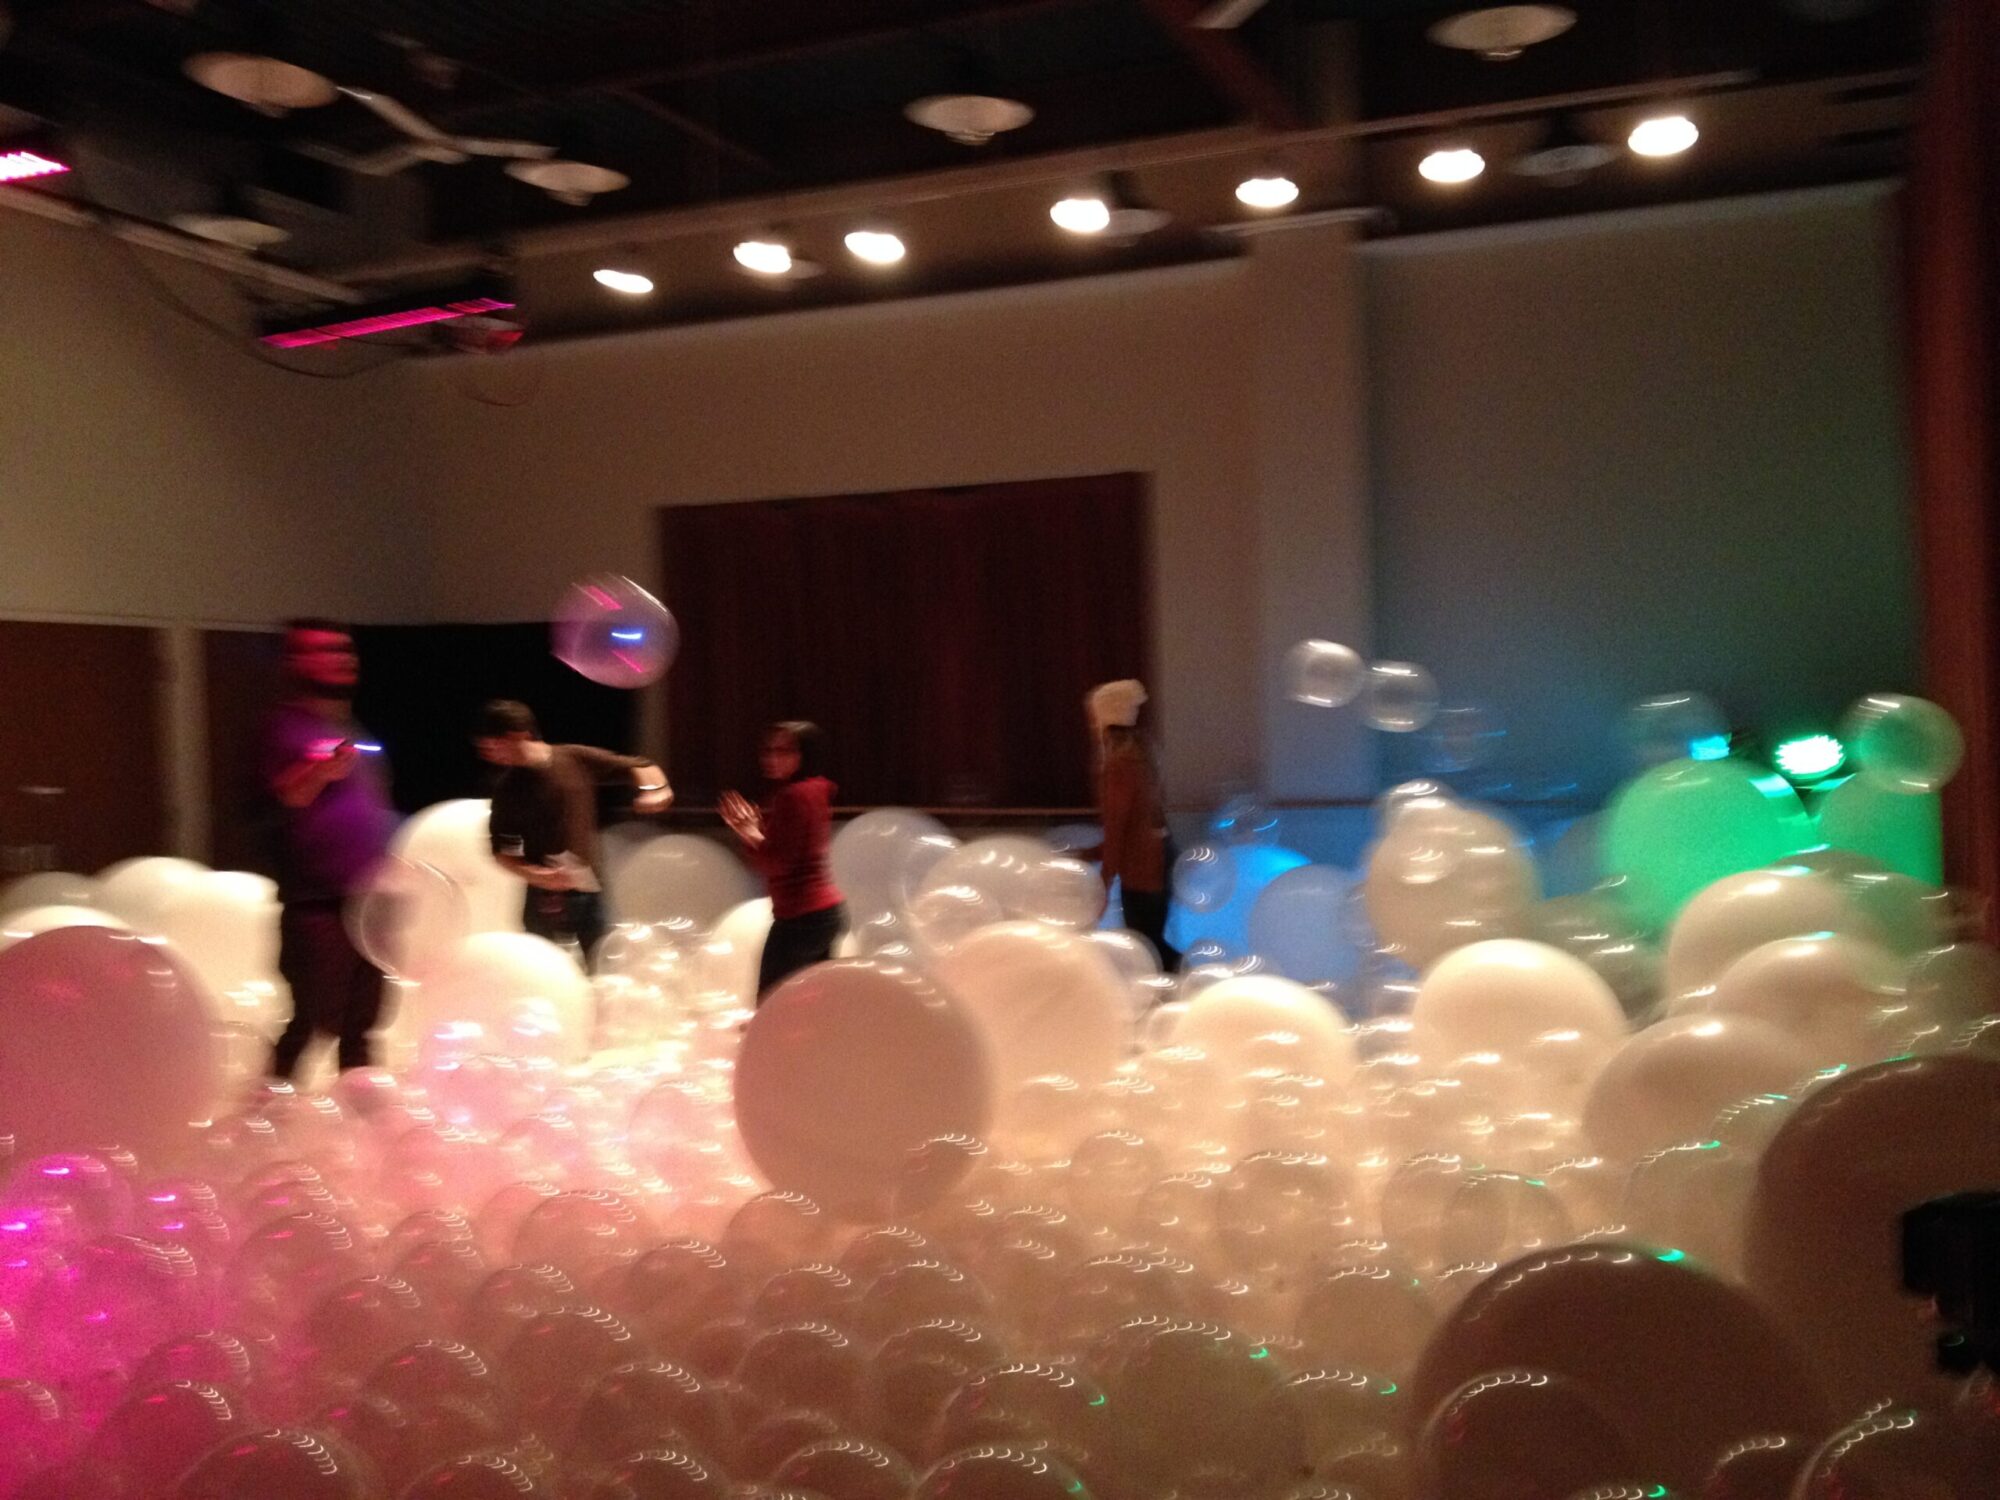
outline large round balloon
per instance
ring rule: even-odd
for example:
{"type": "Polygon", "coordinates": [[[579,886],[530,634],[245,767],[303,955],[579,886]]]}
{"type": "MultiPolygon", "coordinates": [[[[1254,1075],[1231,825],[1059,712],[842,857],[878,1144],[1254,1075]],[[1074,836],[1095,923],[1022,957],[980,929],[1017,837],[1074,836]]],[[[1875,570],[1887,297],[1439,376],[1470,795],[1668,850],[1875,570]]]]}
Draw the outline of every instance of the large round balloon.
{"type": "Polygon", "coordinates": [[[414,863],[433,865],[463,892],[470,931],[520,931],[526,884],[497,863],[493,856],[490,835],[490,802],[485,799],[459,799],[431,805],[408,819],[396,833],[391,852],[414,863]]]}
{"type": "Polygon", "coordinates": [[[253,983],[268,983],[276,978],[279,911],[275,884],[264,876],[232,871],[207,873],[176,888],[165,898],[158,912],[158,930],[217,997],[253,983]]]}
{"type": "Polygon", "coordinates": [[[843,825],[832,838],[830,857],[834,879],[855,917],[864,921],[878,913],[901,909],[915,893],[931,866],[960,845],[944,826],[925,814],[902,808],[878,808],[864,813],[843,825]]]}
{"type": "Polygon", "coordinates": [[[767,997],[745,1033],[734,1076],[736,1127],[759,1170],[777,1188],[804,1194],[830,1212],[856,1220],[892,1221],[922,1208],[953,1186],[960,1173],[911,1171],[913,1152],[940,1136],[984,1136],[991,1116],[992,1072],[980,1031],[951,993],[912,968],[837,960],[794,975],[767,997]]]}
{"type": "Polygon", "coordinates": [[[655,682],[670,668],[680,645],[680,633],[673,615],[658,599],[627,577],[601,573],[578,581],[558,600],[551,626],[552,654],[585,677],[608,687],[634,689],[655,682]]]}
{"type": "Polygon", "coordinates": [[[1455,948],[1477,940],[1515,935],[1525,923],[1539,892],[1533,858],[1515,831],[1495,815],[1441,796],[1419,797],[1400,806],[1367,856],[1364,890],[1368,914],[1383,942],[1411,966],[1423,968],[1455,948]]]}
{"type": "Polygon", "coordinates": [[[1751,1096],[1785,1090],[1811,1070],[1811,1052],[1789,1034],[1753,1017],[1699,1014],[1676,1016],[1650,1026],[1627,1041],[1597,1075],[1584,1104],[1583,1125],[1594,1146],[1607,1157],[1623,1162],[1702,1136],[1720,1111],[1751,1096]]]}
{"type": "Polygon", "coordinates": [[[1236,956],[1252,952],[1249,922],[1261,893],[1285,873],[1310,863],[1304,854],[1273,844],[1248,842],[1235,844],[1215,843],[1199,845],[1182,853],[1174,874],[1174,899],[1166,932],[1167,941],[1184,953],[1207,941],[1236,956]]]}
{"type": "Polygon", "coordinates": [[[1657,766],[1626,783],[1615,795],[1605,815],[1603,852],[1606,871],[1626,878],[1624,894],[1636,914],[1650,926],[1664,931],[1694,894],[1723,877],[1767,865],[1816,842],[1809,817],[1789,783],[1768,771],[1735,758],[1700,761],[1680,760],[1657,766]]]}
{"type": "Polygon", "coordinates": [[[1957,1053],[1886,1062],[1844,1075],[1806,1094],[1763,1151],[1746,1231],[1745,1258],[1750,1287],[1785,1316],[1812,1353],[1844,1411],[1858,1410],[1887,1391],[1916,1402],[1949,1400],[1953,1383],[1935,1369],[1933,1336],[1902,1284],[1901,1215],[1924,1202],[1958,1192],[1989,1189],[2000,1182],[2000,1059],[1957,1053]]]}
{"type": "Polygon", "coordinates": [[[1733,961],[1764,943],[1815,932],[1850,932],[1865,937],[1877,936],[1876,922],[1859,911],[1838,880],[1800,864],[1785,864],[1723,877],[1696,894],[1677,916],[1667,941],[1664,981],[1668,995],[1682,994],[1713,984],[1733,961]]]}
{"type": "Polygon", "coordinates": [[[1787,1032],[1805,1049],[1814,1067],[1863,1065],[1889,1055],[1901,1040],[1903,966],[1884,949],[1863,939],[1830,931],[1768,942],[1736,959],[1716,981],[1706,1008],[1711,1014],[1754,1017],[1787,1032]]]}
{"type": "Polygon", "coordinates": [[[1625,1015],[1609,985],[1585,962],[1558,948],[1527,940],[1500,938],[1470,944],[1441,957],[1424,975],[1411,1013],[1413,1023],[1444,1039],[1455,1052],[1497,1052],[1516,1059],[1540,1036],[1551,1031],[1575,1031],[1607,1041],[1626,1034],[1625,1015]]]}
{"type": "Polygon", "coordinates": [[[118,862],[97,873],[98,904],[141,933],[156,934],[164,907],[182,890],[210,873],[206,866],[190,860],[164,856],[147,856],[118,862]]]}
{"type": "Polygon", "coordinates": [[[130,931],[125,923],[107,911],[88,906],[50,905],[41,907],[16,909],[0,917],[0,951],[28,938],[58,928],[80,926],[130,931]]]}
{"type": "Polygon", "coordinates": [[[707,989],[746,1006],[754,1002],[763,949],[772,925],[772,903],[769,897],[758,897],[733,906],[715,922],[701,951],[702,978],[707,989]]]}
{"type": "Polygon", "coordinates": [[[1248,924],[1251,949],[1285,976],[1304,984],[1347,983],[1355,977],[1361,958],[1348,921],[1349,880],[1345,873],[1328,865],[1309,864],[1284,872],[1263,889],[1252,907],[1248,924]]]}
{"type": "Polygon", "coordinates": [[[1956,772],[1964,757],[1964,736],[1948,712],[1927,699],[1885,693],[1866,696],[1853,704],[1842,726],[1842,735],[1865,776],[1887,789],[1912,795],[1940,791],[1956,772]]]}
{"type": "Polygon", "coordinates": [[[1824,1432],[1828,1418],[1823,1399],[1796,1347],[1751,1297],[1685,1260],[1680,1252],[1606,1241],[1535,1252],[1490,1274],[1446,1317],[1430,1340],[1413,1380],[1412,1409],[1433,1412],[1467,1381],[1487,1372],[1522,1367],[1566,1378],[1629,1438],[1641,1471],[1674,1486],[1696,1486],[1730,1442],[1763,1432],[1824,1432]]]}
{"type": "Polygon", "coordinates": [[[95,927],[64,927],[27,939],[0,953],[0,1131],[12,1132],[23,1155],[117,1143],[143,1155],[169,1156],[186,1144],[189,1124],[207,1118],[221,1087],[221,1060],[198,983],[166,947],[125,932],[95,927]]]}
{"type": "Polygon", "coordinates": [[[440,1059],[484,1054],[575,1063],[586,1055],[591,1045],[591,986],[574,961],[557,946],[537,936],[513,931],[474,934],[425,978],[408,999],[427,1056],[440,1059]]]}
{"type": "Polygon", "coordinates": [[[1357,1059],[1356,1043],[1343,1013],[1325,997],[1295,982],[1269,975],[1253,974],[1222,980],[1203,990],[1189,1005],[1174,1031],[1174,1044],[1200,1047],[1232,1072],[1257,1066],[1261,1039],[1278,1034],[1298,1037],[1295,1070],[1341,1085],[1353,1074],[1357,1059]]]}
{"type": "Polygon", "coordinates": [[[935,962],[936,977],[958,998],[983,1037],[991,1058],[993,1083],[1003,1121],[1016,1091],[1031,1078],[1061,1074],[1088,1089],[1107,1078],[1122,1060],[1129,1035],[1131,1010],[1122,981],[1103,953],[1081,936],[1027,922],[1005,922],[977,929],[935,962]]]}
{"type": "Polygon", "coordinates": [[[611,904],[622,921],[684,926],[698,932],[711,928],[726,912],[759,895],[755,878],[733,852],[711,839],[689,834],[666,834],[645,841],[618,863],[611,872],[611,904]]]}

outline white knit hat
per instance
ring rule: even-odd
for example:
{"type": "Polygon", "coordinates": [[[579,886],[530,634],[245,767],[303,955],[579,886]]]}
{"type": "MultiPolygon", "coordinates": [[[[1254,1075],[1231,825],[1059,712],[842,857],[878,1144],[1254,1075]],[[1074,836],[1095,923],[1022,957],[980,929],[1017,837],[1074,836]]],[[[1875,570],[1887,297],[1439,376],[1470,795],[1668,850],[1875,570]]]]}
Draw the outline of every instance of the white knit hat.
{"type": "Polygon", "coordinates": [[[1136,725],[1141,706],[1148,701],[1148,694],[1142,682],[1135,679],[1124,679],[1099,685],[1088,694],[1086,701],[1092,719],[1099,728],[1114,727],[1130,727],[1136,725]]]}

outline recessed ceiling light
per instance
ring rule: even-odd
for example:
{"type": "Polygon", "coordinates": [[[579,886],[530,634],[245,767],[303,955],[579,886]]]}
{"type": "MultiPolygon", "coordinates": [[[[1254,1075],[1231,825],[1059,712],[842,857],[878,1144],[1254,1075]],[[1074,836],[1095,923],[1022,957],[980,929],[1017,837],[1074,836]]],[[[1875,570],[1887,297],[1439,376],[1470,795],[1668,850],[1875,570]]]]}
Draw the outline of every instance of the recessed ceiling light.
{"type": "Polygon", "coordinates": [[[760,275],[773,276],[788,275],[793,269],[793,259],[790,248],[784,241],[773,237],[749,237],[739,242],[733,249],[734,260],[745,269],[760,275]]]}
{"type": "Polygon", "coordinates": [[[645,296],[655,291],[655,284],[650,277],[639,271],[614,267],[602,267],[593,272],[595,282],[610,290],[629,296],[645,296]]]}
{"type": "Polygon", "coordinates": [[[509,160],[503,169],[507,175],[541,189],[558,201],[573,206],[584,206],[596,195],[621,190],[631,182],[627,175],[614,169],[561,157],[543,159],[509,160]]]}
{"type": "Polygon", "coordinates": [[[1699,140],[1699,130],[1692,120],[1681,114],[1670,114],[1646,118],[1634,126],[1628,137],[1628,145],[1635,154],[1655,158],[1677,155],[1691,148],[1699,140]]]}
{"type": "Polygon", "coordinates": [[[1102,195],[1095,193],[1067,196],[1051,206],[1050,217],[1057,226],[1073,234],[1092,235],[1102,233],[1111,223],[1110,207],[1102,195]]]}
{"type": "Polygon", "coordinates": [[[1617,158],[1615,149],[1585,134],[1572,117],[1563,114],[1550,123],[1541,145],[1508,162],[1510,172],[1559,186],[1573,185],[1617,158]]]}
{"type": "Polygon", "coordinates": [[[1436,45],[1473,52],[1490,61],[1507,61],[1518,57],[1529,47],[1558,37],[1575,25],[1577,16],[1568,6],[1549,4],[1523,4],[1480,8],[1455,14],[1433,24],[1426,33],[1436,45]]]}
{"type": "Polygon", "coordinates": [[[289,230],[249,215],[222,212],[218,213],[185,213],[173,215],[169,221],[173,227],[186,234],[215,243],[246,251],[256,251],[282,243],[290,238],[289,230]]]}
{"type": "Polygon", "coordinates": [[[884,266],[901,262],[906,256],[906,247],[902,239],[891,230],[879,226],[858,228],[846,234],[844,240],[846,247],[856,258],[873,265],[884,266]]]}
{"type": "Polygon", "coordinates": [[[1478,151],[1469,148],[1446,148],[1433,151],[1423,158],[1418,169],[1424,178],[1435,183],[1451,185],[1466,183],[1478,177],[1484,171],[1485,161],[1478,151]]]}
{"type": "Polygon", "coordinates": [[[1237,200],[1249,207],[1264,210],[1272,210],[1289,206],[1299,198],[1299,185],[1287,174],[1277,169],[1265,169],[1240,181],[1235,190],[1237,200]]]}

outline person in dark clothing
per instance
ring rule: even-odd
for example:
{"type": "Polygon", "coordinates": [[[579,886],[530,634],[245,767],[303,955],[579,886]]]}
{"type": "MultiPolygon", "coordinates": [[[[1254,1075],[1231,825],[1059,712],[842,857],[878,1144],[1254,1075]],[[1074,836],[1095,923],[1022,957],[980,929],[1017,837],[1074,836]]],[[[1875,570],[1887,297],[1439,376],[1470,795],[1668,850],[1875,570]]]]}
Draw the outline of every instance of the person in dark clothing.
{"type": "Polygon", "coordinates": [[[772,902],[772,923],[760,960],[757,1002],[792,974],[830,957],[845,923],[844,901],[830,874],[831,808],[835,786],[822,772],[823,736],[817,726],[803,721],[784,721],[769,726],[759,748],[760,767],[769,788],[761,809],[733,790],[724,794],[719,811],[764,879],[772,902]]]}
{"type": "Polygon", "coordinates": [[[1127,679],[1100,685],[1088,695],[1087,708],[1097,744],[1097,799],[1103,827],[1102,873],[1107,892],[1114,881],[1119,882],[1125,927],[1146,939],[1158,953],[1164,973],[1176,971],[1182,956],[1166,942],[1165,932],[1169,911],[1169,838],[1152,753],[1137,723],[1148,694],[1137,680],[1127,679]]]}
{"type": "Polygon", "coordinates": [[[274,861],[281,912],[279,969],[290,990],[293,1015],[274,1046],[271,1070],[279,1079],[289,1079],[315,1033],[337,1038],[337,1066],[343,1070],[372,1064],[371,1032],[379,1016],[383,976],[355,947],[345,927],[343,904],[387,853],[398,819],[388,799],[379,748],[350,716],[359,663],[347,629],[331,621],[305,618],[287,625],[284,651],[290,695],[265,725],[259,762],[260,790],[273,811],[274,861]]]}
{"type": "Polygon", "coordinates": [[[653,761],[581,745],[551,745],[542,740],[534,714],[522,703],[498,699],[485,706],[474,734],[478,752],[485,761],[503,768],[493,790],[490,827],[495,860],[528,882],[523,918],[526,930],[554,942],[576,941],[587,966],[608,926],[603,900],[596,804],[596,786],[629,779],[636,788],[633,811],[647,814],[667,809],[673,794],[661,769],[653,761]]]}

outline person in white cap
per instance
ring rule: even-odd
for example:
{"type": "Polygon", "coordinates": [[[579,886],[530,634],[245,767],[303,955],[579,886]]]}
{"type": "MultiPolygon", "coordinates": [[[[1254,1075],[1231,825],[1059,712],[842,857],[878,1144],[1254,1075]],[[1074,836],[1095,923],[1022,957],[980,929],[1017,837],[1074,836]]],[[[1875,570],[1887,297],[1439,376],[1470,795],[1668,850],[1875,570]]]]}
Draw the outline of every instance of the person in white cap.
{"type": "Polygon", "coordinates": [[[1144,685],[1134,678],[1100,684],[1087,695],[1086,708],[1097,743],[1097,801],[1103,829],[1101,852],[1103,878],[1108,891],[1114,880],[1120,885],[1125,925],[1153,944],[1167,973],[1177,969],[1181,955],[1166,944],[1165,931],[1168,909],[1169,838],[1152,751],[1138,726],[1141,708],[1149,699],[1144,685]]]}

